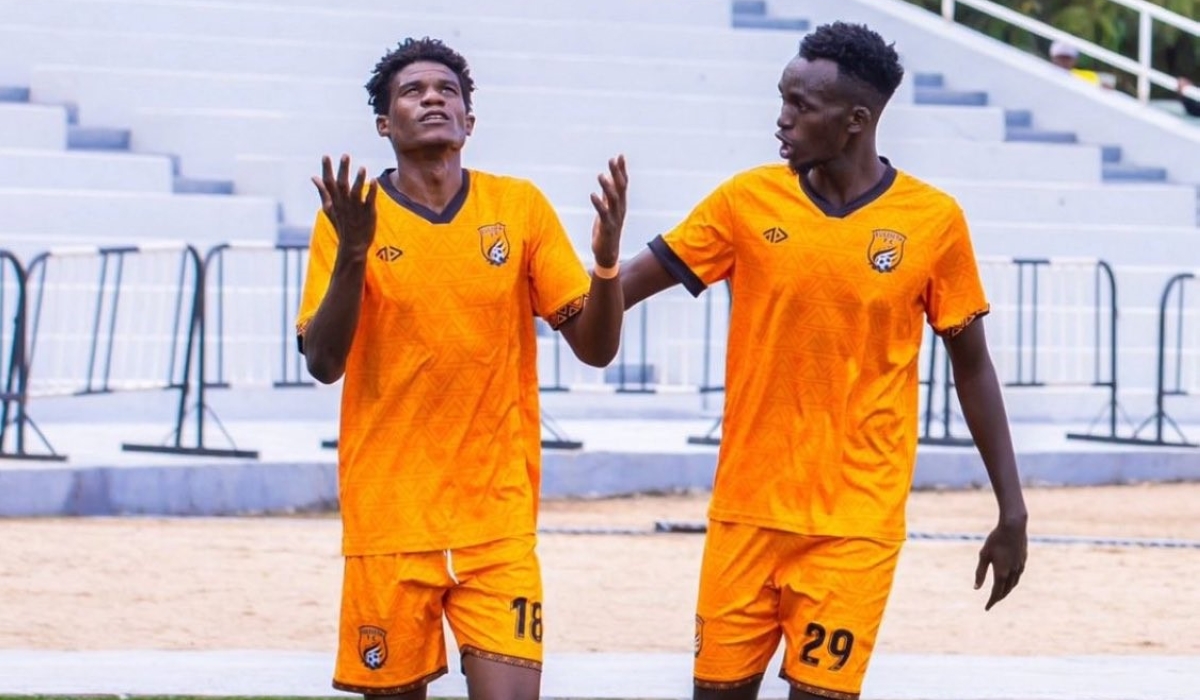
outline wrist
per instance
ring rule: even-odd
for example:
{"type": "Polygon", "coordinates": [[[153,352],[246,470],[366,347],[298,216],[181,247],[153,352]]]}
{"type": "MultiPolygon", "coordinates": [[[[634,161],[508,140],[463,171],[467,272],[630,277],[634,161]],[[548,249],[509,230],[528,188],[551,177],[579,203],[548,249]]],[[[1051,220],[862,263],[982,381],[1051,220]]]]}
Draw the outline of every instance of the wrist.
{"type": "Polygon", "coordinates": [[[1002,528],[1015,530],[1018,529],[1024,530],[1027,524],[1028,517],[1027,512],[1023,509],[1007,512],[1001,512],[998,525],[1002,528]]]}
{"type": "Polygon", "coordinates": [[[593,269],[594,276],[600,279],[613,279],[618,277],[620,268],[620,261],[618,260],[609,265],[604,265],[597,261],[593,269]]]}

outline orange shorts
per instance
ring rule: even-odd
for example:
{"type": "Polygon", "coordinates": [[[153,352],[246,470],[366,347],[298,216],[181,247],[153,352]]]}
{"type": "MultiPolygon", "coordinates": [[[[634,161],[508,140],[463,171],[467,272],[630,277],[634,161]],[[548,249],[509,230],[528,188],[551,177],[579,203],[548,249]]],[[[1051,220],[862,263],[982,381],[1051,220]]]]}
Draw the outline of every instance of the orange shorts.
{"type": "Polygon", "coordinates": [[[345,558],[339,646],[333,684],[339,690],[368,695],[405,693],[423,686],[448,672],[443,617],[455,636],[459,653],[541,670],[543,626],[541,573],[535,551],[536,536],[530,535],[452,550],[345,558]]]}
{"type": "Polygon", "coordinates": [[[785,654],[780,675],[794,687],[808,693],[838,700],[852,700],[858,697],[889,595],[902,542],[804,535],[740,524],[710,521],[702,564],[696,621],[694,683],[702,688],[732,688],[761,680],[782,636],[785,640],[785,654]]]}

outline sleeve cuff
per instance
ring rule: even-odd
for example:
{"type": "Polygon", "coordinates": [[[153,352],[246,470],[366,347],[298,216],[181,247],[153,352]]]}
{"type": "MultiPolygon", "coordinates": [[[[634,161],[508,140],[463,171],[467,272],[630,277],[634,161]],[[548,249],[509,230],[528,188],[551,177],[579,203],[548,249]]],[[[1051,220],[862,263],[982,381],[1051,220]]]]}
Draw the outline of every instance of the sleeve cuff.
{"type": "Polygon", "coordinates": [[[589,295],[585,293],[562,306],[543,319],[548,323],[552,330],[557,331],[568,321],[581,313],[587,301],[589,295]]]}
{"type": "Polygon", "coordinates": [[[934,327],[934,331],[940,336],[947,338],[952,338],[960,333],[977,319],[987,315],[990,311],[990,306],[986,306],[982,309],[974,312],[968,315],[959,323],[943,329],[934,327]]]}
{"type": "Polygon", "coordinates": [[[707,286],[679,256],[670,248],[663,237],[659,235],[649,242],[648,247],[659,262],[675,280],[682,284],[689,293],[696,297],[706,290],[707,286]]]}

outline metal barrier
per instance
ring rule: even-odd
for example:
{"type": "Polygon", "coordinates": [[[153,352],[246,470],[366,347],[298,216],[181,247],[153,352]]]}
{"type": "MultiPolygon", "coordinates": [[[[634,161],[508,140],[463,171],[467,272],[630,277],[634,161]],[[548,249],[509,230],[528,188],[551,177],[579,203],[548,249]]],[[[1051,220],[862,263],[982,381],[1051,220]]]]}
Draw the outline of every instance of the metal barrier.
{"type": "MultiPolygon", "coordinates": [[[[187,411],[194,423],[195,445],[153,450],[182,454],[251,459],[259,458],[257,450],[239,449],[206,398],[209,390],[253,386],[282,388],[311,387],[315,384],[303,378],[306,374],[301,356],[296,352],[293,320],[302,289],[307,257],[307,245],[278,245],[266,242],[223,243],[210,249],[199,263],[200,274],[194,328],[196,360],[194,401],[187,411]],[[207,422],[210,418],[230,446],[222,448],[206,446],[207,422]],[[269,274],[272,269],[278,269],[279,277],[269,274]]],[[[175,435],[183,434],[186,416],[181,412],[175,435]]]]}
{"type": "Polygon", "coordinates": [[[679,287],[644,301],[626,314],[618,356],[609,367],[602,369],[587,366],[575,359],[559,334],[546,331],[539,334],[539,374],[542,392],[582,392],[651,394],[670,393],[697,393],[702,396],[723,391],[725,338],[728,326],[729,294],[712,291],[704,294],[702,305],[679,287]]]}
{"type": "Polygon", "coordinates": [[[1189,441],[1178,424],[1166,411],[1166,399],[1170,396],[1188,396],[1200,390],[1200,308],[1189,306],[1184,294],[1187,283],[1195,279],[1195,273],[1187,272],[1174,275],[1165,284],[1159,304],[1158,317],[1157,359],[1154,413],[1140,423],[1125,443],[1157,446],[1196,447],[1197,443],[1189,441]],[[1142,431],[1153,425],[1153,437],[1141,437],[1142,431]],[[1173,430],[1176,439],[1172,440],[1165,435],[1167,425],[1173,430]]]}
{"type": "MultiPolygon", "coordinates": [[[[1085,433],[1067,433],[1069,439],[1109,442],[1125,442],[1117,433],[1119,417],[1123,412],[1118,401],[1118,357],[1117,288],[1112,268],[1104,260],[1075,258],[983,258],[979,260],[980,273],[993,304],[987,322],[989,345],[1000,381],[1007,390],[1052,387],[1096,388],[1104,391],[1107,399],[1085,433]]],[[[955,436],[952,424],[957,417],[950,360],[927,335],[924,386],[925,393],[920,442],[927,444],[972,444],[969,438],[955,436]]]]}
{"type": "Polygon", "coordinates": [[[23,321],[18,332],[23,337],[12,354],[23,354],[21,361],[12,363],[23,377],[17,383],[23,424],[33,426],[23,408],[31,397],[80,396],[151,390],[178,392],[178,413],[181,417],[185,409],[190,369],[191,328],[195,315],[196,288],[199,283],[199,257],[192,247],[180,244],[167,243],[124,247],[77,247],[53,249],[30,260],[24,277],[23,321]]]}
{"type": "Polygon", "coordinates": [[[32,460],[64,460],[66,456],[57,454],[27,413],[27,400],[28,366],[26,361],[27,335],[26,273],[19,260],[9,251],[0,250],[0,458],[32,460]],[[30,452],[26,445],[26,429],[35,433],[46,452],[30,452]]]}

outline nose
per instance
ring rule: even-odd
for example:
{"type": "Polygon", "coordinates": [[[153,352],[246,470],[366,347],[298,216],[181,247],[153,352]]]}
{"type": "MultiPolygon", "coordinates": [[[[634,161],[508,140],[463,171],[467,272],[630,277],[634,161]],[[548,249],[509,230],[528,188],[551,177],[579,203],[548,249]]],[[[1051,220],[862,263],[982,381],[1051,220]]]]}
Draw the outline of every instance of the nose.
{"type": "Polygon", "coordinates": [[[445,104],[445,99],[439,88],[435,86],[432,86],[423,91],[421,99],[421,103],[424,105],[433,104],[445,104]]]}
{"type": "Polygon", "coordinates": [[[783,130],[788,130],[793,126],[794,120],[790,110],[788,109],[787,104],[781,107],[779,115],[777,118],[776,123],[777,127],[783,130]]]}

